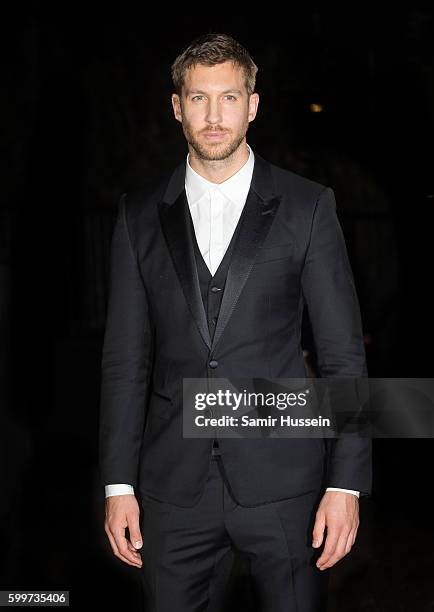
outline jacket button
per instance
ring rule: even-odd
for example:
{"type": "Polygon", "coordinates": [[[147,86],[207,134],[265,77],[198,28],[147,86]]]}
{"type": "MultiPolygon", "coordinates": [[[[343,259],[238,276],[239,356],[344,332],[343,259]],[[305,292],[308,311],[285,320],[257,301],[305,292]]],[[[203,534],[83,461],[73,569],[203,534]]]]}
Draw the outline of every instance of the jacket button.
{"type": "Polygon", "coordinates": [[[218,365],[218,361],[216,360],[212,360],[209,362],[209,366],[212,368],[216,368],[218,365]]]}

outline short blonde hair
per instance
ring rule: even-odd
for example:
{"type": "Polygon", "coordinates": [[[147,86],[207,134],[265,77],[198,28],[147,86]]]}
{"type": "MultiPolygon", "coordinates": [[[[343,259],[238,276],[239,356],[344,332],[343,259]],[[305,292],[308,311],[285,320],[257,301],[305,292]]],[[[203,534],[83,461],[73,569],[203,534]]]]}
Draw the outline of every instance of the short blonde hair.
{"type": "Polygon", "coordinates": [[[227,34],[211,32],[197,38],[176,58],[171,67],[171,73],[174,87],[177,94],[181,96],[184,84],[186,72],[189,68],[198,64],[210,66],[230,61],[244,69],[246,89],[250,96],[255,90],[256,77],[258,69],[252,58],[245,48],[233,38],[227,34]]]}

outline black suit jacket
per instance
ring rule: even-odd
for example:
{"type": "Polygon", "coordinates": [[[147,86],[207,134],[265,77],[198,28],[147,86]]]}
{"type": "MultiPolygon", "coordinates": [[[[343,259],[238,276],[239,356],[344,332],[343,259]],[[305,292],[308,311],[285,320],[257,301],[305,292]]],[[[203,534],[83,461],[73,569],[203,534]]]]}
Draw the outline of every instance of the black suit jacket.
{"type": "MultiPolygon", "coordinates": [[[[182,438],[182,377],[205,377],[210,374],[209,361],[219,362],[211,375],[232,378],[302,378],[307,376],[300,340],[303,306],[307,305],[317,352],[321,377],[367,376],[359,306],[343,235],[337,217],[333,190],[270,163],[255,153],[255,164],[240,231],[230,263],[214,337],[211,341],[198,282],[185,188],[185,160],[163,180],[140,192],[122,195],[112,238],[110,288],[103,348],[99,443],[99,463],[102,484],[128,483],[156,499],[187,507],[199,500],[207,477],[212,440],[182,438]]],[[[371,441],[366,438],[329,440],[319,439],[224,439],[220,440],[227,478],[239,503],[248,506],[293,497],[324,485],[371,492],[371,441]]]]}

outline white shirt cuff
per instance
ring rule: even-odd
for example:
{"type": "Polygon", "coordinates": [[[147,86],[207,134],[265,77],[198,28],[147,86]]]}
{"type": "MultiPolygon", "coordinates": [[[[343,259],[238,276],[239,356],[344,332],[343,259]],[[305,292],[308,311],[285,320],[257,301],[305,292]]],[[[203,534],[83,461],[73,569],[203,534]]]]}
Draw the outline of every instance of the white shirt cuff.
{"type": "Polygon", "coordinates": [[[105,497],[129,494],[134,495],[134,490],[133,486],[126,484],[113,484],[109,485],[105,485],[105,497]]]}
{"type": "Polygon", "coordinates": [[[337,491],[346,492],[354,495],[359,498],[360,494],[360,492],[358,491],[345,489],[343,488],[331,487],[327,487],[326,491],[337,491]]]}

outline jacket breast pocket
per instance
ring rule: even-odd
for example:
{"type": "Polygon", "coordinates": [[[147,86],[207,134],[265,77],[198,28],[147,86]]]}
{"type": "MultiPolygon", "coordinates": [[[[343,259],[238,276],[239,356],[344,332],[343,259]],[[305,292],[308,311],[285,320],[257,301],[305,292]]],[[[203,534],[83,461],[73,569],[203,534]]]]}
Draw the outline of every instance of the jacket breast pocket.
{"type": "Polygon", "coordinates": [[[262,264],[289,258],[293,256],[294,250],[294,243],[271,246],[262,247],[257,254],[255,260],[255,264],[262,264]]]}

